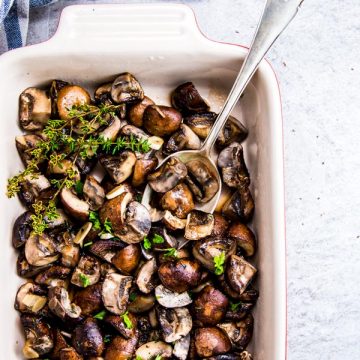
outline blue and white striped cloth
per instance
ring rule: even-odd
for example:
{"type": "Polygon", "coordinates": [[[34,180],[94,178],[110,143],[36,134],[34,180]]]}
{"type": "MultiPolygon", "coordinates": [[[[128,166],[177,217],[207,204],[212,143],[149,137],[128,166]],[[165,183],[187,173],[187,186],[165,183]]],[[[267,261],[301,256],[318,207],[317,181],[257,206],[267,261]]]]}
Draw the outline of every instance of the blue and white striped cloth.
{"type": "Polygon", "coordinates": [[[25,45],[28,27],[29,15],[30,8],[40,6],[44,6],[58,0],[0,0],[0,54],[8,50],[20,47],[25,45]]]}

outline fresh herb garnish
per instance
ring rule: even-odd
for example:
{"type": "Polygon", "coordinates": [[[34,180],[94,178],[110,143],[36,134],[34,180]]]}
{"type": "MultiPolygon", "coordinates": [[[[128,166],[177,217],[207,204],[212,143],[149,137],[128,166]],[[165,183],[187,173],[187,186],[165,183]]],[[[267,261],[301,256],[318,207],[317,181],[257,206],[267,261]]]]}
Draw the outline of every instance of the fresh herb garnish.
{"type": "Polygon", "coordinates": [[[151,241],[145,236],[143,240],[143,245],[145,250],[150,250],[152,246],[151,241]]]}
{"type": "Polygon", "coordinates": [[[94,231],[95,230],[101,230],[101,224],[98,213],[94,211],[90,211],[89,214],[89,221],[92,222],[94,231]]]}
{"type": "Polygon", "coordinates": [[[91,241],[86,243],[82,246],[84,247],[88,247],[92,245],[94,243],[91,241]]]}
{"type": "Polygon", "coordinates": [[[80,281],[81,281],[84,288],[85,288],[90,285],[90,279],[88,278],[89,277],[83,274],[79,274],[80,281]]]}
{"type": "Polygon", "coordinates": [[[234,303],[230,302],[230,307],[231,311],[235,312],[235,311],[239,310],[238,309],[242,304],[242,303],[240,300],[238,303],[234,303]]]}
{"type": "Polygon", "coordinates": [[[164,256],[166,257],[170,257],[177,258],[178,256],[177,250],[174,248],[167,248],[169,249],[165,249],[164,256]]]}
{"type": "Polygon", "coordinates": [[[129,297],[129,301],[132,302],[136,299],[137,295],[134,291],[133,293],[131,293],[129,297]]]}
{"type": "Polygon", "coordinates": [[[134,360],[143,360],[141,356],[137,355],[136,354],[136,359],[134,360]]]}
{"type": "Polygon", "coordinates": [[[224,270],[224,266],[223,266],[225,262],[225,253],[224,251],[219,254],[220,255],[215,256],[213,260],[214,262],[215,273],[216,275],[220,275],[223,274],[224,270]]]}
{"type": "Polygon", "coordinates": [[[162,356],[161,355],[157,355],[155,358],[155,360],[161,360],[162,358],[162,356]]]}
{"type": "Polygon", "coordinates": [[[104,338],[104,343],[109,343],[111,340],[111,335],[105,335],[104,338]]]}
{"type": "Polygon", "coordinates": [[[152,239],[152,242],[155,244],[159,244],[164,243],[165,240],[164,239],[161,235],[157,234],[155,234],[152,239]]]}
{"type": "Polygon", "coordinates": [[[103,229],[102,233],[108,233],[112,234],[112,224],[110,220],[106,219],[105,220],[103,225],[103,229]]]}
{"type": "Polygon", "coordinates": [[[106,312],[107,311],[103,310],[101,311],[94,316],[94,318],[99,320],[103,320],[106,314],[106,312]]]}
{"type": "Polygon", "coordinates": [[[121,319],[122,318],[125,325],[127,329],[132,329],[133,327],[132,321],[130,319],[128,315],[128,311],[125,312],[125,313],[121,315],[121,319]]]}
{"type": "Polygon", "coordinates": [[[75,190],[78,195],[82,195],[83,193],[83,188],[84,186],[83,181],[82,183],[79,179],[78,181],[76,181],[74,186],[75,190]]]}
{"type": "Polygon", "coordinates": [[[155,233],[151,240],[146,236],[144,237],[143,241],[143,245],[145,250],[150,250],[152,247],[152,243],[155,244],[160,244],[164,243],[165,240],[164,239],[161,235],[155,233]]]}

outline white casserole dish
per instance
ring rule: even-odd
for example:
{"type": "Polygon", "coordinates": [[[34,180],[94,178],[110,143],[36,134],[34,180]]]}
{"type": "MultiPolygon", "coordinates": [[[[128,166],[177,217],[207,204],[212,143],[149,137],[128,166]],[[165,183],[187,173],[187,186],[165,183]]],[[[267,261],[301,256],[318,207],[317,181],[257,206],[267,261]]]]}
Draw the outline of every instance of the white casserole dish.
{"type": "MultiPolygon", "coordinates": [[[[147,95],[159,104],[169,104],[168,94],[176,85],[187,80],[192,81],[212,106],[212,111],[218,111],[234,80],[247,51],[242,47],[210,41],[199,32],[193,12],[184,5],[139,5],[90,5],[70,6],[63,11],[58,30],[54,37],[45,43],[8,52],[0,57],[0,108],[1,124],[0,163],[1,210],[0,223],[2,231],[2,240],[0,269],[1,279],[1,307],[0,336],[2,359],[12,360],[22,358],[23,335],[19,325],[19,317],[13,306],[14,298],[19,285],[24,281],[16,275],[16,253],[11,245],[12,226],[17,216],[23,211],[19,201],[6,199],[5,192],[6,180],[23,168],[15,147],[14,138],[20,131],[17,125],[18,97],[22,90],[29,86],[40,86],[55,78],[81,83],[91,89],[94,85],[113,78],[119,72],[128,71],[136,75],[143,86],[147,95]]],[[[282,122],[280,96],[275,75],[269,64],[264,60],[233,114],[249,128],[249,136],[245,143],[245,153],[252,180],[251,186],[256,205],[256,210],[252,225],[256,233],[259,247],[255,262],[259,270],[257,285],[260,295],[255,312],[255,328],[251,348],[257,360],[282,360],[286,358],[286,286],[283,155],[282,122]]]]}

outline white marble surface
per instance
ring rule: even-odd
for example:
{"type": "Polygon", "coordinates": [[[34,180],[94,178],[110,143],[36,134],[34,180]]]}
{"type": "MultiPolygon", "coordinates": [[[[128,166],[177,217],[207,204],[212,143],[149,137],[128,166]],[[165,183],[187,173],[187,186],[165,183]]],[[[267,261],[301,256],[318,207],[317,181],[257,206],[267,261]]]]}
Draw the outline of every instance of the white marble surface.
{"type": "MultiPolygon", "coordinates": [[[[283,102],[284,126],[288,261],[288,360],[314,359],[319,360],[360,360],[360,141],[360,0],[337,0],[317,1],[305,0],[302,11],[268,56],[279,78],[283,102]]],[[[211,39],[248,44],[254,31],[263,4],[263,0],[190,0],[185,2],[194,8],[201,28],[211,39]]],[[[83,1],[62,1],[32,13],[28,43],[35,43],[48,38],[55,30],[61,9],[68,4],[106,2],[121,3],[125,1],[83,1]]]]}

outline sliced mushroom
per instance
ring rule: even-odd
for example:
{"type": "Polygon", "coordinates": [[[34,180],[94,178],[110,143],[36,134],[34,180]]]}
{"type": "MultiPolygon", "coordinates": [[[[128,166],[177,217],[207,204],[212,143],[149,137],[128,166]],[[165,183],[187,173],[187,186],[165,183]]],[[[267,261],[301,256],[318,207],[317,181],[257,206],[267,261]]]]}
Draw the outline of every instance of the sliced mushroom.
{"type": "Polygon", "coordinates": [[[88,219],[89,213],[89,204],[86,202],[78,198],[73,191],[66,187],[65,187],[61,190],[60,194],[60,198],[65,210],[72,216],[76,219],[78,219],[81,221],[85,221],[88,219]]]}
{"type": "Polygon", "coordinates": [[[113,188],[106,194],[106,199],[110,200],[118,196],[119,196],[123,193],[128,193],[133,196],[135,195],[135,192],[133,188],[127,183],[123,183],[113,188]]]}
{"type": "Polygon", "coordinates": [[[81,175],[86,175],[88,174],[92,171],[95,166],[97,162],[95,157],[83,159],[81,156],[76,157],[76,155],[72,155],[68,158],[71,159],[73,161],[75,161],[75,164],[80,172],[81,175]]]}
{"type": "Polygon", "coordinates": [[[237,241],[237,245],[241,250],[243,252],[244,256],[249,257],[253,256],[256,250],[256,240],[254,234],[249,227],[241,223],[237,222],[232,224],[227,235],[237,241]]]}
{"type": "Polygon", "coordinates": [[[189,240],[198,240],[204,238],[208,236],[212,233],[214,226],[214,215],[198,210],[193,210],[188,214],[185,228],[185,232],[184,237],[189,240]]]}
{"type": "Polygon", "coordinates": [[[18,276],[25,278],[30,278],[37,275],[39,273],[48,267],[52,265],[51,264],[47,264],[42,266],[34,266],[30,265],[25,256],[25,251],[21,251],[18,256],[16,265],[17,271],[18,276]]]}
{"type": "Polygon", "coordinates": [[[57,107],[58,113],[61,119],[66,120],[70,119],[69,113],[73,106],[88,105],[90,104],[91,100],[89,93],[83,88],[79,86],[75,85],[67,85],[62,88],[58,93],[57,102],[57,107]]]}
{"type": "Polygon", "coordinates": [[[106,140],[108,140],[115,141],[120,130],[121,126],[121,120],[116,116],[112,116],[108,126],[103,130],[98,135],[106,140]]]}
{"type": "Polygon", "coordinates": [[[128,312],[127,317],[127,325],[125,324],[123,316],[119,315],[107,315],[104,320],[106,323],[110,325],[115,329],[123,336],[127,339],[129,339],[136,336],[137,332],[137,317],[133,314],[128,312]]]}
{"type": "Polygon", "coordinates": [[[240,353],[240,360],[253,360],[253,356],[247,351],[244,351],[240,353]]]}
{"type": "Polygon", "coordinates": [[[123,150],[120,154],[116,155],[108,155],[104,156],[99,159],[100,163],[104,168],[115,183],[119,184],[123,182],[130,177],[133,171],[136,161],[136,156],[132,151],[128,150],[123,150]]]}
{"type": "Polygon", "coordinates": [[[57,102],[58,94],[61,89],[69,84],[68,82],[56,79],[52,81],[51,84],[49,92],[51,100],[52,115],[55,119],[59,118],[59,115],[57,109],[57,102]]]}
{"type": "Polygon", "coordinates": [[[182,119],[181,113],[172,107],[155,105],[149,105],[145,110],[143,116],[143,125],[149,134],[161,137],[170,135],[179,129],[182,119]]]}
{"type": "Polygon", "coordinates": [[[214,327],[205,327],[203,328],[199,328],[195,330],[195,343],[196,351],[199,357],[208,357],[228,353],[231,349],[231,343],[226,333],[221,329],[214,327]]]}
{"type": "Polygon", "coordinates": [[[158,271],[158,275],[163,285],[171,291],[180,293],[186,291],[187,291],[191,288],[195,287],[199,284],[201,277],[201,268],[200,264],[196,261],[189,259],[183,258],[185,259],[179,259],[175,261],[169,261],[161,264],[158,271]]]}
{"type": "Polygon", "coordinates": [[[96,88],[94,95],[95,100],[99,103],[111,105],[113,103],[111,98],[111,94],[112,82],[107,82],[109,83],[105,83],[96,88]]]}
{"type": "Polygon", "coordinates": [[[116,253],[120,250],[124,248],[125,244],[117,240],[111,239],[107,239],[109,240],[99,240],[95,242],[89,247],[89,251],[98,257],[112,264],[112,260],[116,253]]]}
{"type": "Polygon", "coordinates": [[[259,296],[259,292],[249,284],[246,289],[239,297],[240,300],[246,302],[251,302],[256,303],[257,300],[259,296]]]}
{"type": "Polygon", "coordinates": [[[155,298],[153,295],[149,294],[144,294],[140,293],[135,295],[135,299],[134,299],[129,303],[127,308],[129,312],[136,314],[138,314],[146,312],[153,308],[155,304],[155,298]]]}
{"type": "Polygon", "coordinates": [[[155,172],[148,176],[148,183],[152,189],[156,192],[160,193],[164,193],[174,188],[179,182],[185,178],[187,174],[187,170],[186,165],[179,160],[175,157],[172,157],[163,165],[155,172]]]}
{"type": "Polygon", "coordinates": [[[238,120],[234,116],[230,116],[218,137],[216,144],[218,147],[222,148],[227,146],[234,142],[241,142],[245,140],[248,134],[248,131],[244,125],[238,120]]]}
{"type": "Polygon", "coordinates": [[[238,321],[244,319],[252,310],[255,304],[253,303],[240,302],[236,304],[236,309],[232,310],[233,309],[228,309],[225,316],[225,320],[230,321],[238,321]]]}
{"type": "Polygon", "coordinates": [[[155,258],[151,258],[153,259],[149,260],[142,265],[139,270],[136,277],[136,283],[140,291],[146,294],[149,294],[155,287],[155,285],[153,281],[152,281],[157,270],[157,266],[155,258]]]}
{"type": "Polygon", "coordinates": [[[62,209],[56,209],[56,217],[57,218],[49,220],[47,216],[44,216],[44,219],[48,227],[48,229],[56,229],[55,231],[57,232],[63,230],[65,231],[70,225],[70,220],[62,209]]]}
{"type": "Polygon", "coordinates": [[[80,257],[80,247],[74,244],[66,244],[68,245],[64,245],[61,249],[61,264],[66,267],[73,268],[78,264],[80,257]]]}
{"type": "Polygon", "coordinates": [[[119,104],[122,103],[129,103],[133,102],[140,101],[144,98],[144,93],[142,88],[140,84],[136,78],[131,74],[126,72],[119,75],[114,81],[112,85],[111,92],[111,96],[114,102],[119,104]]]}
{"type": "Polygon", "coordinates": [[[16,147],[18,151],[19,155],[25,166],[29,165],[28,164],[32,159],[31,150],[32,150],[43,140],[41,136],[34,134],[27,134],[25,135],[15,136],[16,147]]]}
{"type": "Polygon", "coordinates": [[[161,206],[164,210],[168,210],[176,216],[181,219],[183,219],[193,210],[195,206],[192,194],[188,186],[183,183],[179,183],[181,184],[176,185],[173,189],[166,192],[163,196],[160,201],[161,206]]]}
{"type": "Polygon", "coordinates": [[[95,258],[91,256],[87,255],[82,255],[77,266],[74,271],[71,278],[71,283],[79,287],[86,287],[95,284],[99,281],[100,277],[100,262],[95,258]]]}
{"type": "Polygon", "coordinates": [[[217,115],[216,113],[212,112],[199,112],[201,113],[192,114],[185,117],[184,120],[185,124],[187,124],[195,134],[197,134],[201,139],[205,139],[208,135],[216,119],[217,115]]]}
{"type": "Polygon", "coordinates": [[[255,206],[253,198],[250,191],[248,187],[244,187],[238,189],[232,196],[224,205],[222,209],[222,214],[226,217],[230,219],[235,221],[240,219],[245,222],[250,221],[253,215],[255,206]]]}
{"type": "Polygon", "coordinates": [[[201,145],[201,142],[199,138],[191,129],[191,128],[184,124],[181,124],[179,130],[174,133],[168,140],[163,148],[164,153],[171,154],[182,150],[187,149],[193,150],[200,149],[201,145]]]}
{"type": "Polygon", "coordinates": [[[254,320],[251,314],[248,314],[246,318],[240,321],[236,322],[229,322],[223,323],[218,325],[218,327],[224,330],[227,334],[231,342],[234,349],[239,351],[245,350],[250,342],[252,337],[253,331],[254,320]]]}
{"type": "Polygon", "coordinates": [[[129,121],[134,125],[138,127],[142,127],[143,125],[143,115],[146,108],[150,105],[154,105],[154,103],[151,99],[146,96],[144,96],[143,100],[140,102],[130,107],[128,114],[129,121]]]}
{"type": "Polygon", "coordinates": [[[50,117],[51,113],[51,100],[46,91],[34,87],[30,87],[25,90],[20,94],[19,103],[19,119],[21,127],[25,130],[31,131],[42,130],[50,117]]]}
{"type": "Polygon", "coordinates": [[[62,287],[57,286],[49,288],[48,297],[49,301],[48,304],[51,311],[62,320],[66,320],[70,318],[76,319],[80,317],[81,313],[81,308],[75,304],[70,302],[69,295],[66,289],[62,287]]]}
{"type": "Polygon", "coordinates": [[[111,260],[112,264],[122,273],[126,275],[130,275],[137,267],[139,263],[141,255],[141,251],[139,245],[135,244],[130,244],[117,252],[111,260]]]}
{"type": "Polygon", "coordinates": [[[131,137],[140,141],[143,141],[148,139],[149,137],[144,131],[137,127],[132,125],[126,125],[122,127],[120,131],[120,134],[126,137],[131,138],[131,137]]]}
{"type": "Polygon", "coordinates": [[[57,265],[53,265],[36,276],[35,281],[37,284],[42,285],[47,285],[51,287],[56,286],[61,286],[66,287],[67,284],[66,280],[68,277],[71,271],[69,268],[62,266],[57,265]]]}
{"type": "Polygon", "coordinates": [[[199,160],[193,160],[186,163],[188,174],[186,181],[191,190],[195,196],[196,200],[200,203],[206,203],[212,199],[215,196],[219,189],[219,184],[217,180],[206,165],[205,163],[199,160]]]}
{"type": "Polygon", "coordinates": [[[128,360],[132,359],[135,352],[136,346],[138,342],[138,337],[133,337],[129,339],[126,339],[121,336],[117,336],[112,339],[106,350],[104,360],[128,360]]]}
{"type": "Polygon", "coordinates": [[[105,278],[102,288],[102,297],[105,308],[109,311],[114,314],[121,315],[126,311],[126,307],[128,302],[129,294],[132,283],[132,277],[128,276],[124,276],[116,273],[108,273],[105,278]]]}
{"type": "Polygon", "coordinates": [[[67,176],[68,172],[71,171],[75,174],[73,180],[75,181],[79,181],[80,179],[80,173],[77,167],[72,161],[67,159],[62,159],[58,164],[54,165],[48,165],[47,174],[53,177],[63,177],[67,176]]]}
{"type": "Polygon", "coordinates": [[[78,245],[83,246],[84,241],[87,236],[90,232],[93,226],[94,225],[90,222],[86,222],[78,231],[73,241],[76,244],[80,244],[78,245]]]}
{"type": "Polygon", "coordinates": [[[64,337],[64,336],[60,330],[61,329],[54,329],[53,334],[54,342],[54,346],[51,354],[53,358],[59,360],[60,358],[60,351],[63,349],[68,347],[68,345],[64,337]]]}
{"type": "Polygon", "coordinates": [[[214,227],[212,232],[210,236],[220,238],[224,236],[227,232],[229,226],[229,222],[221,215],[218,213],[214,213],[214,227]]]}
{"type": "Polygon", "coordinates": [[[166,359],[171,358],[172,354],[172,347],[164,342],[160,341],[153,341],[146,343],[138,348],[135,353],[135,355],[143,360],[150,360],[155,359],[158,355],[159,357],[160,355],[161,359],[166,359]]]}
{"type": "Polygon", "coordinates": [[[34,359],[49,353],[52,349],[54,344],[53,342],[51,330],[48,324],[40,317],[35,316],[30,314],[21,314],[21,323],[23,327],[25,334],[26,340],[23,349],[23,354],[26,359],[34,359]]]}
{"type": "Polygon", "coordinates": [[[181,111],[186,112],[184,113],[191,112],[200,112],[207,111],[209,108],[208,104],[206,103],[197,90],[192,82],[187,82],[178,86],[173,92],[171,96],[171,101],[173,106],[181,111]]]}
{"type": "Polygon", "coordinates": [[[227,238],[208,238],[203,240],[195,242],[192,251],[195,258],[206,268],[211,271],[215,271],[214,264],[214,260],[215,256],[220,256],[224,251],[225,255],[225,263],[231,254],[235,254],[236,250],[236,243],[234,240],[227,238]]]}
{"type": "Polygon", "coordinates": [[[162,285],[160,285],[155,288],[155,293],[156,299],[160,305],[161,305],[166,308],[172,308],[183,307],[188,305],[193,302],[192,301],[192,300],[187,292],[177,293],[170,290],[166,288],[162,285]]]}
{"type": "Polygon", "coordinates": [[[90,356],[100,356],[104,350],[105,347],[103,337],[100,329],[97,323],[93,318],[89,317],[83,323],[78,325],[74,330],[72,342],[75,349],[81,354],[87,357],[90,356]]]}
{"type": "Polygon", "coordinates": [[[177,248],[178,242],[177,244],[177,239],[173,236],[169,234],[165,228],[161,226],[153,226],[150,231],[148,237],[152,242],[152,250],[157,251],[163,251],[169,248],[177,248]],[[154,241],[154,238],[159,238],[157,239],[161,241],[154,241]]]}
{"type": "Polygon", "coordinates": [[[20,287],[17,293],[16,298],[15,305],[15,309],[23,313],[31,313],[36,314],[42,309],[43,309],[47,302],[47,293],[41,287],[30,282],[27,282],[20,287]]]}
{"type": "Polygon", "coordinates": [[[218,157],[217,163],[222,172],[222,176],[224,183],[230,187],[235,188],[249,186],[250,182],[250,176],[247,168],[245,163],[242,146],[238,143],[235,142],[221,151],[218,157]]]}
{"type": "Polygon", "coordinates": [[[31,223],[31,217],[32,213],[30,211],[26,211],[17,218],[13,226],[12,239],[12,243],[15,248],[19,248],[23,246],[29,237],[32,230],[31,223]]]}
{"type": "Polygon", "coordinates": [[[137,187],[145,183],[148,175],[150,174],[150,172],[154,170],[158,164],[158,160],[155,156],[151,158],[145,158],[137,159],[134,168],[132,180],[132,185],[136,187],[137,187]]]}
{"type": "Polygon", "coordinates": [[[30,265],[37,266],[41,266],[50,264],[56,261],[59,257],[56,247],[53,240],[49,236],[44,233],[40,235],[34,234],[36,233],[31,233],[25,244],[25,255],[26,259],[30,265]]]}
{"type": "Polygon", "coordinates": [[[34,178],[32,175],[27,175],[24,177],[24,181],[21,185],[21,190],[20,188],[19,196],[26,206],[29,207],[38,199],[42,192],[50,188],[51,184],[45,176],[40,174],[36,174],[34,178]]]}
{"type": "Polygon", "coordinates": [[[236,255],[231,255],[226,269],[226,276],[229,283],[232,288],[236,291],[240,293],[240,294],[244,292],[247,286],[255,275],[257,271],[256,268],[242,258],[236,255]]]}
{"type": "Polygon", "coordinates": [[[167,229],[172,230],[180,230],[185,228],[186,223],[186,219],[181,219],[173,215],[172,214],[170,211],[166,210],[163,215],[162,220],[165,225],[167,229]]]}
{"type": "Polygon", "coordinates": [[[173,349],[173,356],[180,360],[185,360],[187,359],[190,347],[190,334],[189,334],[184,337],[176,341],[175,342],[173,349]]]}
{"type": "Polygon", "coordinates": [[[74,304],[78,305],[81,309],[82,314],[87,315],[93,314],[101,310],[102,306],[102,295],[101,297],[102,286],[99,282],[97,284],[89,286],[76,292],[73,299],[74,304]]]}
{"type": "Polygon", "coordinates": [[[66,347],[66,348],[61,349],[59,355],[59,360],[83,360],[83,357],[79,354],[78,354],[74,348],[70,347],[66,347]]]}
{"type": "Polygon", "coordinates": [[[90,210],[96,211],[97,210],[102,206],[105,200],[105,192],[104,190],[98,181],[92,176],[88,175],[84,183],[83,190],[84,197],[85,199],[88,203],[90,207],[90,210]]]}
{"type": "Polygon", "coordinates": [[[193,312],[196,319],[202,326],[207,325],[216,325],[224,318],[229,302],[226,296],[221,292],[212,286],[209,285],[204,288],[196,299],[193,304],[193,312]]]}

